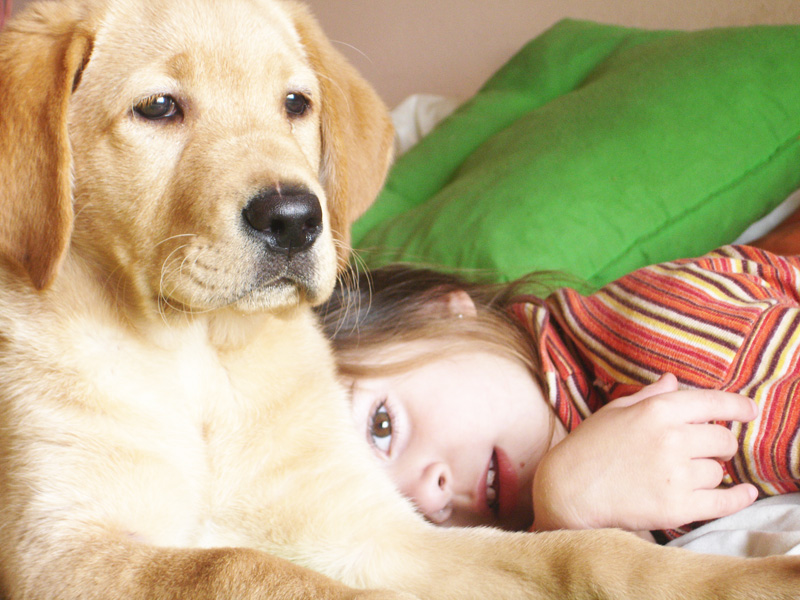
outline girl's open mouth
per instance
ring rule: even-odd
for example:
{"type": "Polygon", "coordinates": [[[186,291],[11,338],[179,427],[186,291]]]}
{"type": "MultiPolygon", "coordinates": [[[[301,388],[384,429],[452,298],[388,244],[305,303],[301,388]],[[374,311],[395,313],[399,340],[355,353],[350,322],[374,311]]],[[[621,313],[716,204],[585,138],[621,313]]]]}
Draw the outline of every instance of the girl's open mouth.
{"type": "Polygon", "coordinates": [[[517,508],[519,500],[519,476],[510,458],[499,448],[493,448],[492,456],[487,469],[484,485],[484,500],[486,508],[481,510],[487,511],[496,519],[504,519],[512,515],[517,508]]]}
{"type": "Polygon", "coordinates": [[[497,452],[493,451],[486,477],[486,501],[489,509],[495,517],[499,516],[499,496],[500,478],[498,473],[497,452]]]}

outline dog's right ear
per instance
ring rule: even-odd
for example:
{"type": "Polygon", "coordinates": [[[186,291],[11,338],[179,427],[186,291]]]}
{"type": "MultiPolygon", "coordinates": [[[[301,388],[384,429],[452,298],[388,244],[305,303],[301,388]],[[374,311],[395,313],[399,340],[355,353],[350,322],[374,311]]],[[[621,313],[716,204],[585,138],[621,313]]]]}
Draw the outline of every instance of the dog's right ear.
{"type": "Polygon", "coordinates": [[[92,38],[67,3],[49,2],[35,5],[8,23],[0,35],[0,254],[20,266],[37,289],[45,289],[56,275],[69,244],[73,220],[71,151],[67,127],[67,109],[70,96],[77,85],[92,48],[92,38]]]}

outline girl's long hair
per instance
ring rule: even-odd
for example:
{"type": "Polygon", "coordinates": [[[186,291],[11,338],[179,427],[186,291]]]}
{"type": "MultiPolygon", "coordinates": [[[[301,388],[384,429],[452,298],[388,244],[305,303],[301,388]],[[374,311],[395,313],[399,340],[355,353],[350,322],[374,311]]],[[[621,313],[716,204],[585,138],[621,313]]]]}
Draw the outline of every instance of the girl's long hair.
{"type": "Polygon", "coordinates": [[[529,368],[535,377],[539,378],[538,355],[529,337],[507,311],[508,306],[523,294],[543,295],[545,285],[531,277],[504,284],[471,281],[453,274],[431,269],[401,265],[392,265],[361,273],[355,280],[340,282],[329,301],[317,309],[325,333],[332,342],[339,371],[345,378],[368,378],[406,371],[435,357],[441,357],[444,352],[456,353],[472,349],[478,349],[518,359],[529,368]],[[456,314],[447,303],[452,292],[465,291],[475,304],[476,314],[472,316],[456,314]],[[433,342],[429,351],[422,350],[426,344],[417,344],[413,353],[398,353],[397,349],[414,342],[433,342]]]}

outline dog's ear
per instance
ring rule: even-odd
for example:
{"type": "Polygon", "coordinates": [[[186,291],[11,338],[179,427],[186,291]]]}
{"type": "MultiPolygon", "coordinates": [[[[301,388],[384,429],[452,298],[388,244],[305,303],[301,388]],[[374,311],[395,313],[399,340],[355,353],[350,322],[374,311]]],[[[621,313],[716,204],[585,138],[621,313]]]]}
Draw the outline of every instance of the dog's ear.
{"type": "Polygon", "coordinates": [[[71,154],[67,128],[68,101],[91,51],[91,38],[74,17],[68,5],[53,2],[36,5],[9,23],[0,36],[0,253],[26,271],[36,289],[44,289],[53,281],[68,246],[73,222],[71,154]]]}
{"type": "Polygon", "coordinates": [[[292,5],[291,9],[296,27],[320,82],[322,96],[316,104],[321,110],[322,158],[322,179],[326,189],[332,230],[338,242],[337,249],[341,267],[345,264],[349,253],[350,226],[374,200],[383,184],[392,156],[394,130],[387,108],[374,90],[355,69],[332,45],[315,20],[302,5],[292,5]]]}

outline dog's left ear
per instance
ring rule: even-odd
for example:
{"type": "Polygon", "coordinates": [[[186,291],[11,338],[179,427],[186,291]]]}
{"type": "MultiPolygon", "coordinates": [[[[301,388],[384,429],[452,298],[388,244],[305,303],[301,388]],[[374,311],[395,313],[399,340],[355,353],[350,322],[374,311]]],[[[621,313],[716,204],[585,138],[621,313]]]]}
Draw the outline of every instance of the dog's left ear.
{"type": "Polygon", "coordinates": [[[68,247],[73,223],[71,153],[67,127],[67,108],[69,99],[91,50],[91,39],[72,10],[69,2],[57,3],[53,2],[34,5],[10,22],[0,35],[0,253],[27,273],[34,286],[40,290],[52,283],[68,247]]]}
{"type": "Polygon", "coordinates": [[[322,97],[315,103],[321,110],[322,158],[322,179],[326,190],[332,231],[338,241],[337,248],[340,266],[345,266],[349,254],[350,226],[374,200],[383,184],[392,156],[394,130],[387,108],[374,90],[355,69],[332,45],[312,15],[301,5],[294,3],[290,6],[295,25],[319,79],[322,97]]]}

